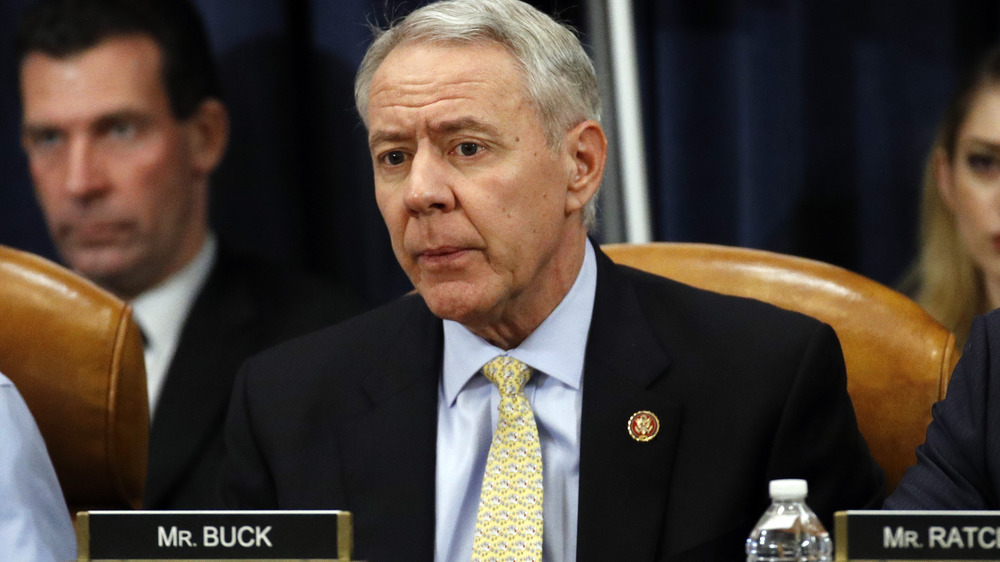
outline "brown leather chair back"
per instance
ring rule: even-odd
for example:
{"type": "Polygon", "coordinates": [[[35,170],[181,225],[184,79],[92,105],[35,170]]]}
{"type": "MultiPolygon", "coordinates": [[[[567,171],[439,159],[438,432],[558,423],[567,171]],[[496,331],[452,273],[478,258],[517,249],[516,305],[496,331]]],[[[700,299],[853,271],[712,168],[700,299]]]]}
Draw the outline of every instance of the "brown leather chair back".
{"type": "Polygon", "coordinates": [[[662,243],[605,245],[601,248],[616,262],[720,293],[754,298],[809,315],[833,326],[840,340],[847,368],[848,386],[860,428],[875,459],[886,472],[889,493],[894,489],[906,468],[916,462],[915,447],[923,442],[931,416],[931,405],[944,397],[950,375],[959,356],[953,334],[907,297],[875,281],[833,265],[797,257],[758,250],[705,244],[662,243]]]}
{"type": "Polygon", "coordinates": [[[146,469],[148,434],[148,401],[142,343],[128,305],[74,273],[35,255],[0,246],[0,370],[15,383],[39,426],[71,512],[90,509],[140,509],[146,469]]]}

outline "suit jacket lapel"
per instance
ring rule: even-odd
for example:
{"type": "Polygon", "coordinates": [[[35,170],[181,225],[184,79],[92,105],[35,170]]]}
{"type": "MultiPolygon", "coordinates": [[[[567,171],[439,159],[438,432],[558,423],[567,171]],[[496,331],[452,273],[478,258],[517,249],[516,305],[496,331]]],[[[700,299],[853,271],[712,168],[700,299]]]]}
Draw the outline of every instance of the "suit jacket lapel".
{"type": "Polygon", "coordinates": [[[650,560],[654,558],[662,531],[670,477],[681,420],[680,405],[656,390],[656,383],[664,376],[670,361],[668,352],[649,326],[632,285],[619,274],[609,259],[597,248],[598,260],[597,290],[585,361],[581,434],[578,540],[577,560],[650,560]],[[627,432],[627,423],[631,415],[642,410],[652,411],[659,419],[660,429],[655,438],[647,442],[637,442],[627,432]]]}
{"type": "Polygon", "coordinates": [[[230,399],[236,372],[230,365],[237,365],[249,355],[253,339],[246,334],[246,325],[255,313],[253,300],[237,283],[226,280],[226,258],[220,250],[219,258],[204,286],[197,297],[183,326],[175,355],[169,367],[151,428],[149,465],[144,504],[156,508],[177,480],[182,476],[209,445],[206,441],[217,435],[230,399]]]}
{"type": "Polygon", "coordinates": [[[357,556],[372,560],[433,560],[434,546],[436,441],[438,384],[442,362],[443,336],[441,321],[433,316],[421,302],[419,309],[411,317],[399,318],[400,334],[387,334],[383,353],[373,372],[359,374],[372,404],[370,411],[341,425],[337,430],[344,450],[352,453],[343,459],[344,489],[348,495],[348,503],[355,512],[355,537],[357,544],[373,545],[357,556]]]}

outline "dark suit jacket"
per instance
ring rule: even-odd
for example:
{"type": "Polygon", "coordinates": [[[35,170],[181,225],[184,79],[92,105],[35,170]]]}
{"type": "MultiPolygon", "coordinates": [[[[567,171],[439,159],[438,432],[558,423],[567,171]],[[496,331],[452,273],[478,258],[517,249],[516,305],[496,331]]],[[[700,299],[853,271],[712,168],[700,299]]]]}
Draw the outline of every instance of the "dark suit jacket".
{"type": "Polygon", "coordinates": [[[337,322],[358,311],[357,303],[335,288],[235,254],[220,243],[217,259],[183,326],[176,352],[169,367],[150,432],[149,457],[144,503],[146,509],[196,509],[220,507],[219,472],[224,456],[223,426],[234,380],[242,362],[253,354],[282,341],[337,322]]]}
{"type": "MultiPolygon", "coordinates": [[[[833,330],[818,321],[758,302],[718,295],[616,265],[598,250],[597,290],[584,367],[578,527],[578,560],[743,560],[744,540],[767,505],[767,483],[771,478],[804,477],[810,482],[810,503],[829,525],[835,509],[878,507],[885,481],[858,431],[848,394],[842,356],[833,330]],[[631,440],[626,428],[630,416],[641,409],[655,412],[663,425],[657,437],[646,444],[631,440]]],[[[354,512],[356,557],[372,561],[433,560],[437,393],[442,362],[443,334],[441,323],[415,294],[330,329],[282,345],[250,360],[239,376],[227,425],[227,462],[223,492],[230,508],[348,509],[354,512]]]]}
{"type": "Polygon", "coordinates": [[[931,509],[1000,510],[1000,423],[996,418],[1000,411],[1000,310],[975,318],[962,356],[950,380],[946,397],[932,407],[933,419],[927,430],[925,442],[916,449],[917,464],[907,470],[894,492],[885,502],[885,507],[891,509],[931,509]]]}

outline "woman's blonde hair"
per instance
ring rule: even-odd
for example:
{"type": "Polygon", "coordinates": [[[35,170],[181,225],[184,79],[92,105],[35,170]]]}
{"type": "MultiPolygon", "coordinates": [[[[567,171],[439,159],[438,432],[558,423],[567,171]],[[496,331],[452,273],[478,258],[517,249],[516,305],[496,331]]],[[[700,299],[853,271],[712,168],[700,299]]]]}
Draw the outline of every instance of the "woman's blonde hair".
{"type": "Polygon", "coordinates": [[[902,288],[911,295],[935,318],[955,333],[959,346],[964,345],[974,317],[988,311],[989,307],[981,271],[972,258],[958,230],[955,215],[942,198],[937,179],[937,167],[947,163],[952,167],[957,165],[957,144],[959,132],[979,94],[987,89],[1000,87],[1000,45],[988,52],[959,85],[948,105],[926,162],[923,178],[919,240],[919,255],[904,279],[902,288]]]}
{"type": "Polygon", "coordinates": [[[987,305],[981,274],[959,233],[955,216],[943,199],[937,184],[935,169],[940,158],[953,159],[941,145],[940,133],[927,159],[923,176],[920,229],[919,233],[920,251],[903,284],[903,289],[913,295],[916,301],[936,319],[955,333],[958,347],[964,345],[974,317],[986,311],[987,305]]]}

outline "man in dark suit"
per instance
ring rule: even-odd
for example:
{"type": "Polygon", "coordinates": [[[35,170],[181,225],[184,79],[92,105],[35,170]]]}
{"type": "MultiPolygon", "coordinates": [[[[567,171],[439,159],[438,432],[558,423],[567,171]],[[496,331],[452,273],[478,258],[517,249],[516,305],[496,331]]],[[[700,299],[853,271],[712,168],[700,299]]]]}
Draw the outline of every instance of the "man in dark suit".
{"type": "Polygon", "coordinates": [[[23,141],[37,195],[59,254],[72,268],[132,304],[146,341],[146,362],[152,419],[145,506],[158,509],[219,507],[218,480],[223,454],[222,428],[235,374],[245,357],[278,342],[340,320],[353,311],[353,301],[318,282],[237,254],[214,236],[208,221],[208,178],[224,153],[228,138],[228,116],[220,95],[215,68],[199,16],[189,2],[176,0],[44,0],[31,5],[20,24],[17,44],[23,112],[23,141]]]}
{"type": "Polygon", "coordinates": [[[600,103],[592,65],[574,33],[518,0],[452,0],[421,7],[380,35],[367,52],[356,79],[357,107],[368,129],[377,200],[398,259],[417,293],[338,325],[282,345],[248,360],[238,378],[227,426],[224,496],[233,508],[340,508],[354,512],[356,557],[373,560],[478,560],[518,550],[515,560],[741,560],[745,539],[767,504],[767,481],[794,476],[808,479],[811,503],[829,525],[834,510],[878,506],[885,481],[857,429],[839,347],[831,327],[759,302],[713,294],[613,264],[587,236],[606,157],[607,142],[599,123],[600,103]]]}
{"type": "Polygon", "coordinates": [[[917,464],[908,469],[895,490],[885,503],[886,509],[977,510],[1000,510],[1000,452],[997,448],[998,426],[994,418],[1000,399],[1000,347],[1000,309],[974,319],[963,354],[950,380],[946,398],[932,407],[933,419],[927,430],[926,439],[916,450],[917,464]]]}

